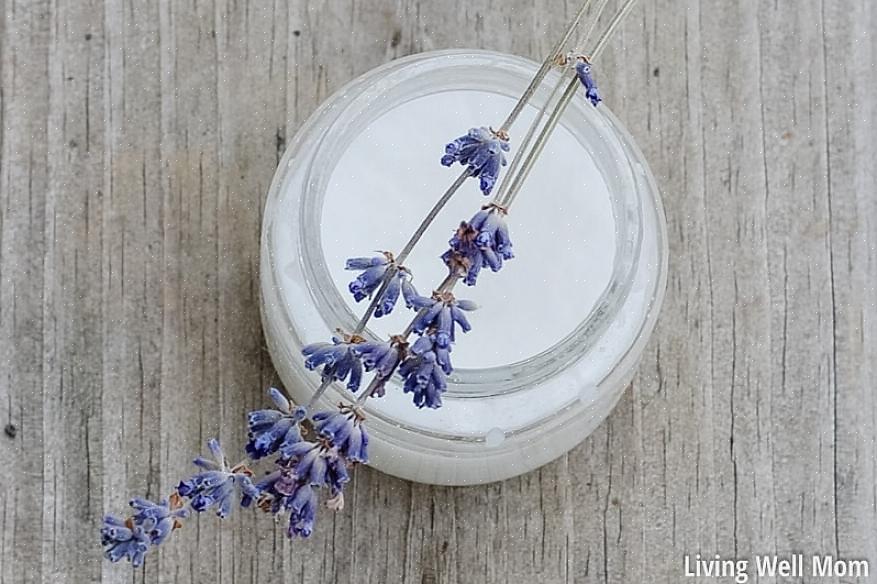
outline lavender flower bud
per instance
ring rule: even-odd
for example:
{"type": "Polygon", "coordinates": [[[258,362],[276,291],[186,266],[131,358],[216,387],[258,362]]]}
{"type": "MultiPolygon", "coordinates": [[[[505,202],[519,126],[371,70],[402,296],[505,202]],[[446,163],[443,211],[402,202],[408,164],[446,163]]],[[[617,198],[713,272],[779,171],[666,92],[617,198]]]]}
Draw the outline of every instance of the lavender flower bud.
{"type": "Polygon", "coordinates": [[[322,366],[322,379],[327,380],[332,379],[340,381],[348,379],[347,388],[354,392],[358,391],[362,380],[363,368],[357,354],[353,349],[359,343],[363,341],[362,337],[345,335],[343,339],[337,336],[332,338],[332,343],[321,342],[308,345],[303,348],[302,352],[305,357],[305,365],[307,369],[311,370],[322,366]]]}
{"type": "Polygon", "coordinates": [[[446,375],[434,351],[426,351],[420,355],[412,353],[400,366],[399,371],[405,381],[404,386],[404,393],[412,393],[415,406],[419,408],[427,407],[436,409],[442,406],[441,395],[447,390],[447,380],[446,375]]]}
{"type": "Polygon", "coordinates": [[[279,450],[282,454],[293,444],[301,440],[299,423],[304,417],[307,411],[303,408],[293,408],[284,395],[277,388],[270,388],[268,392],[276,408],[250,412],[247,417],[248,425],[248,442],[245,448],[248,455],[255,461],[279,450]]]}
{"type": "Polygon", "coordinates": [[[289,499],[288,509],[290,513],[287,533],[290,538],[299,537],[307,538],[312,534],[315,521],[317,506],[317,500],[316,493],[310,485],[306,484],[300,484],[294,493],[289,499]]]}
{"type": "Polygon", "coordinates": [[[593,76],[591,63],[584,57],[580,56],[575,68],[577,77],[586,90],[586,96],[595,108],[602,100],[599,94],[596,82],[593,76]]]}
{"type": "Polygon", "coordinates": [[[186,518],[189,514],[188,510],[180,508],[183,502],[173,498],[170,502],[166,499],[156,503],[140,498],[133,498],[128,504],[137,511],[132,517],[133,524],[141,526],[152,544],[157,546],[163,543],[172,530],[180,525],[178,520],[186,518]]]}
{"type": "Polygon", "coordinates": [[[496,206],[490,205],[475,214],[469,222],[463,222],[449,241],[450,249],[441,256],[450,269],[465,273],[463,281],[468,285],[474,285],[481,270],[485,265],[495,272],[502,268],[504,260],[512,259],[514,255],[505,216],[505,210],[496,206]]]}
{"type": "Polygon", "coordinates": [[[174,529],[181,525],[180,520],[188,517],[188,511],[181,508],[182,504],[177,496],[156,503],[140,498],[131,499],[130,505],[136,512],[125,521],[109,514],[103,518],[100,534],[105,557],[112,562],[117,562],[124,558],[128,559],[135,568],[142,565],[146,552],[152,547],[160,545],[174,529]]]}
{"type": "Polygon", "coordinates": [[[441,159],[441,165],[450,166],[457,162],[468,167],[472,177],[480,177],[480,187],[484,195],[489,195],[495,185],[501,166],[508,164],[503,153],[509,151],[508,137],[497,133],[486,127],[470,128],[467,134],[446,145],[445,154],[441,159]]]}
{"type": "Polygon", "coordinates": [[[204,470],[180,482],[177,488],[179,495],[190,499],[191,508],[199,513],[215,506],[218,517],[223,518],[228,516],[238,494],[238,501],[244,503],[239,497],[253,498],[259,495],[251,480],[252,472],[243,465],[229,468],[217,439],[210,439],[207,444],[215,460],[210,460],[200,457],[195,459],[194,464],[204,470]]]}
{"type": "Polygon", "coordinates": [[[390,252],[384,252],[382,256],[368,258],[364,257],[347,259],[345,269],[360,271],[362,272],[347,286],[357,302],[372,297],[375,292],[380,289],[387,275],[387,271],[392,268],[395,272],[384,291],[382,292],[374,313],[374,317],[381,317],[391,313],[400,295],[402,283],[409,277],[409,273],[404,267],[396,266],[393,256],[390,252]]]}
{"type": "Polygon", "coordinates": [[[149,549],[149,539],[142,527],[135,525],[131,525],[120,519],[111,515],[106,515],[103,520],[101,531],[101,543],[104,548],[104,555],[110,561],[115,563],[124,558],[128,559],[135,568],[142,565],[145,555],[149,549]]]}
{"type": "Polygon", "coordinates": [[[341,405],[338,412],[319,412],[313,416],[314,426],[318,434],[330,442],[347,461],[367,463],[368,459],[367,447],[368,443],[368,436],[363,423],[365,418],[358,409],[351,406],[341,405]]]}

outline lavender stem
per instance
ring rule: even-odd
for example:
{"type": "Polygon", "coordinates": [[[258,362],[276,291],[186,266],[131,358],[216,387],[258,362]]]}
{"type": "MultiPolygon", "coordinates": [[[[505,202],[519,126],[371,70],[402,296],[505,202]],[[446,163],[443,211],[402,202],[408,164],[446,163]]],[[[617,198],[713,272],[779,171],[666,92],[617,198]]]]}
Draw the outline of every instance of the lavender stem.
{"type": "Polygon", "coordinates": [[[434,205],[419,226],[408,242],[396,258],[396,263],[401,264],[406,260],[429,226],[451,198],[471,174],[472,170],[467,167],[434,205]]]}
{"type": "Polygon", "coordinates": [[[592,0],[585,0],[573,19],[568,25],[562,37],[560,38],[546,58],[533,78],[524,93],[518,101],[505,121],[500,127],[497,133],[506,133],[512,126],[543,80],[568,41],[584,16],[592,0]]]}
{"type": "Polygon", "coordinates": [[[309,413],[314,407],[319,399],[324,393],[332,383],[332,378],[326,378],[328,379],[323,379],[320,385],[309,401],[306,408],[309,413]]]}
{"type": "MultiPolygon", "coordinates": [[[[552,91],[528,130],[518,149],[494,199],[494,204],[506,209],[510,203],[510,200],[506,200],[510,184],[523,160],[538,127],[555,97],[565,82],[566,70],[563,70],[552,91]]],[[[594,12],[594,16],[586,31],[579,39],[573,51],[577,51],[579,47],[583,47],[589,40],[609,0],[601,0],[594,12]]]]}
{"type": "MultiPolygon", "coordinates": [[[[510,207],[520,190],[527,177],[562,115],[574,96],[578,85],[578,80],[573,78],[569,83],[566,89],[539,135],[533,147],[527,154],[520,171],[514,178],[503,203],[504,208],[510,207]]],[[[599,56],[609,40],[620,24],[636,3],[636,0],[628,0],[615,15],[607,28],[598,41],[590,58],[594,60],[599,56]]]]}
{"type": "Polygon", "coordinates": [[[531,124],[526,134],[521,142],[501,183],[493,200],[493,204],[504,208],[504,199],[512,179],[517,171],[519,167],[538,127],[546,113],[549,106],[562,86],[567,71],[564,71],[552,91],[548,98],[541,108],[537,116],[531,124]]]}

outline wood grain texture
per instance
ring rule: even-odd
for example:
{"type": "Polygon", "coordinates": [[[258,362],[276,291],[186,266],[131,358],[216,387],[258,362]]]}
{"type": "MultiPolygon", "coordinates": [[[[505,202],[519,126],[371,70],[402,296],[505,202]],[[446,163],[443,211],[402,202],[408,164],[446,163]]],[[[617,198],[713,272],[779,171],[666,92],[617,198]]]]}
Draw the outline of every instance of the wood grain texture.
{"type": "Polygon", "coordinates": [[[153,3],[106,0],[0,0],[0,427],[0,582],[354,582],[359,583],[680,582],[683,554],[826,553],[877,562],[877,176],[877,8],[864,0],[751,2],[643,0],[604,55],[599,74],[607,101],[636,137],[657,176],[666,203],[671,253],[667,300],[639,374],[614,413],[584,444],[552,464],[520,478],[482,487],[444,488],[411,484],[363,467],[355,472],[345,513],[324,516],[312,540],[291,543],[265,517],[240,513],[221,530],[210,515],[192,522],[140,571],[101,562],[96,533],[102,512],[122,509],[132,493],[158,497],[170,490],[207,437],[219,435],[230,452],[243,447],[242,414],[263,401],[262,388],[276,382],[259,326],[257,278],[261,213],[270,179],[287,140],[319,103],[347,80],[393,58],[430,49],[472,46],[540,58],[576,7],[572,0],[331,0],[184,0],[153,3]]]}

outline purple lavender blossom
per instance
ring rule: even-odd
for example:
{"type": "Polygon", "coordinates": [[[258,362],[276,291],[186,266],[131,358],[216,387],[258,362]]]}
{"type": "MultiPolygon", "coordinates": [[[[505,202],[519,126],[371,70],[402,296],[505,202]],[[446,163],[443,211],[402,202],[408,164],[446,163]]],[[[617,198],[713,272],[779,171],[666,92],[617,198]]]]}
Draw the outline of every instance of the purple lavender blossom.
{"type": "Polygon", "coordinates": [[[103,520],[101,531],[101,543],[104,548],[104,556],[110,561],[115,563],[124,558],[128,559],[134,567],[142,566],[145,555],[149,549],[149,539],[142,527],[121,520],[111,515],[106,515],[103,520]]]}
{"type": "Polygon", "coordinates": [[[441,257],[450,268],[465,274],[463,282],[468,285],[475,285],[481,269],[486,266],[496,273],[502,268],[504,260],[514,258],[508,226],[505,220],[505,210],[493,205],[488,205],[473,216],[469,222],[463,221],[449,242],[450,248],[441,257]]]}
{"type": "Polygon", "coordinates": [[[442,404],[441,395],[447,390],[447,377],[434,350],[429,350],[419,355],[412,353],[400,366],[399,371],[405,381],[404,386],[404,393],[412,393],[415,406],[419,408],[428,407],[434,409],[440,408],[442,404]]]}
{"type": "Polygon", "coordinates": [[[289,447],[301,440],[299,424],[305,417],[307,412],[305,407],[293,408],[285,396],[277,388],[269,388],[268,393],[276,409],[267,409],[250,412],[247,417],[248,425],[248,442],[245,448],[251,459],[258,460],[279,450],[284,456],[289,447]]]}
{"type": "Polygon", "coordinates": [[[442,407],[442,395],[448,387],[447,377],[454,370],[450,357],[451,350],[450,346],[439,340],[439,334],[433,333],[421,336],[411,347],[408,357],[399,368],[399,373],[405,381],[404,392],[413,394],[414,405],[420,408],[429,408],[436,409],[442,407]]]}
{"type": "Polygon", "coordinates": [[[470,128],[467,134],[446,145],[445,154],[441,159],[441,165],[450,166],[457,162],[468,167],[472,177],[480,177],[480,187],[484,195],[489,195],[495,184],[501,167],[507,164],[506,159],[503,153],[509,151],[508,136],[503,133],[497,133],[488,127],[470,128]]]}
{"type": "Polygon", "coordinates": [[[298,478],[315,487],[328,486],[333,494],[343,491],[343,485],[350,481],[346,466],[346,461],[334,446],[330,440],[326,439],[318,442],[311,442],[303,441],[290,448],[295,466],[295,473],[298,478]]]}
{"type": "Polygon", "coordinates": [[[317,497],[313,488],[305,483],[298,483],[294,491],[284,498],[284,506],[289,512],[289,524],[286,532],[290,538],[299,537],[307,538],[312,534],[316,517],[317,497]]]}
{"type": "Polygon", "coordinates": [[[406,280],[402,286],[402,293],[406,303],[406,307],[410,309],[413,308],[413,302],[415,298],[419,296],[419,294],[413,284],[410,280],[406,280]]]}
{"type": "Polygon", "coordinates": [[[133,524],[141,526],[149,539],[152,545],[160,545],[175,528],[181,525],[179,520],[187,518],[189,514],[188,510],[182,508],[182,500],[172,495],[170,500],[165,499],[157,503],[152,502],[142,498],[134,498],[128,503],[136,512],[132,517],[133,524]]]}
{"type": "Polygon", "coordinates": [[[602,100],[598,91],[597,85],[592,72],[592,64],[584,57],[579,57],[575,67],[576,75],[586,90],[586,96],[595,108],[602,100]]]}
{"type": "Polygon", "coordinates": [[[401,287],[402,283],[409,278],[407,270],[399,269],[392,277],[375,310],[374,315],[377,319],[391,313],[400,295],[401,287]]]}
{"type": "Polygon", "coordinates": [[[346,261],[345,269],[357,271],[362,271],[348,286],[349,290],[357,302],[369,297],[380,285],[388,268],[391,264],[391,258],[384,254],[384,256],[351,258],[346,261]]]}
{"type": "Polygon", "coordinates": [[[416,356],[421,356],[429,352],[435,353],[436,361],[444,373],[448,375],[452,374],[453,368],[450,359],[451,346],[443,341],[445,340],[438,334],[434,333],[432,334],[425,334],[418,339],[411,347],[411,353],[416,356]]]}
{"type": "Polygon", "coordinates": [[[238,465],[230,469],[217,439],[210,439],[207,444],[213,456],[214,461],[199,457],[194,460],[194,464],[204,470],[179,483],[177,490],[180,496],[189,498],[192,509],[200,513],[212,507],[216,507],[218,517],[225,518],[230,513],[234,500],[236,490],[241,497],[252,498],[258,496],[258,492],[251,480],[252,472],[243,465],[238,465]]]}
{"type": "Polygon", "coordinates": [[[364,417],[356,407],[341,405],[337,412],[319,412],[313,416],[314,427],[318,434],[329,441],[347,461],[367,463],[368,459],[367,447],[368,443],[368,436],[364,424],[364,417]]]}
{"type": "Polygon", "coordinates": [[[131,499],[130,505],[136,512],[125,521],[109,514],[104,517],[101,530],[101,540],[106,558],[112,562],[117,562],[124,558],[128,559],[135,568],[142,565],[145,555],[151,547],[160,545],[174,529],[181,526],[180,520],[188,517],[188,511],[181,508],[181,500],[173,495],[170,501],[166,500],[156,503],[140,498],[131,499]]]}
{"type": "Polygon", "coordinates": [[[378,318],[391,313],[400,295],[401,285],[410,275],[404,267],[395,266],[395,261],[391,252],[384,252],[382,256],[351,258],[347,260],[345,269],[362,272],[347,286],[357,302],[372,297],[374,293],[380,289],[389,269],[395,269],[394,273],[386,288],[383,292],[373,315],[378,318]]]}
{"type": "Polygon", "coordinates": [[[447,348],[451,342],[455,342],[455,330],[458,325],[465,333],[472,329],[464,312],[474,310],[478,307],[474,302],[455,298],[451,292],[434,292],[431,298],[417,295],[412,296],[410,302],[412,307],[420,311],[412,324],[412,331],[421,335],[428,329],[432,327],[435,331],[436,344],[443,348],[447,348]]]}
{"type": "Polygon", "coordinates": [[[317,498],[315,491],[310,485],[299,483],[294,491],[287,498],[286,506],[289,511],[289,525],[287,531],[288,537],[293,538],[297,536],[305,538],[309,537],[312,533],[316,516],[317,498]]]}
{"type": "Polygon", "coordinates": [[[405,357],[408,345],[402,337],[396,336],[388,342],[364,342],[355,346],[354,350],[362,361],[366,372],[376,371],[376,375],[369,386],[373,397],[384,397],[386,381],[390,378],[398,365],[405,357]]]}
{"type": "Polygon", "coordinates": [[[276,469],[256,485],[262,494],[259,501],[259,505],[263,510],[276,514],[286,510],[289,514],[289,524],[287,533],[290,538],[299,537],[307,538],[312,534],[316,517],[317,505],[317,495],[315,490],[308,481],[301,479],[297,476],[295,466],[287,461],[279,461],[276,469]]]}
{"type": "Polygon", "coordinates": [[[342,381],[348,378],[347,388],[353,392],[358,391],[362,380],[363,366],[353,348],[364,339],[355,335],[344,335],[343,339],[335,335],[332,339],[332,343],[323,342],[310,344],[303,348],[302,352],[305,357],[305,365],[307,369],[311,370],[322,366],[322,380],[332,379],[342,381]]]}

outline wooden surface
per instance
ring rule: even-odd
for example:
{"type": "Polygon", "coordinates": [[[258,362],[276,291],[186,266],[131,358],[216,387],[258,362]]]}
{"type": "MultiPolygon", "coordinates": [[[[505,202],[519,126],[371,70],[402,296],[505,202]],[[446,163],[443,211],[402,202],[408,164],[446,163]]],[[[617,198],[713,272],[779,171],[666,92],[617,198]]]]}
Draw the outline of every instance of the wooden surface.
{"type": "Polygon", "coordinates": [[[321,101],[349,79],[393,58],[430,49],[473,46],[541,58],[575,8],[573,0],[359,0],[193,0],[161,3],[90,0],[0,0],[0,428],[0,582],[370,582],[374,583],[681,582],[683,554],[825,553],[870,560],[877,572],[877,446],[877,122],[877,8],[867,1],[772,0],[768,2],[642,0],[598,66],[606,101],[632,131],[650,161],[665,198],[671,254],[667,300],[639,374],[611,418],[571,454],[527,476],[480,488],[439,488],[407,483],[365,468],[356,470],[345,513],[323,515],[311,541],[289,543],[268,518],[240,512],[221,531],[212,515],[193,521],[139,571],[101,561],[97,530],[104,511],[122,511],[129,495],[168,493],[206,438],[218,433],[231,452],[243,446],[243,412],[263,402],[263,387],[277,381],[262,341],[258,312],[257,276],[261,211],[270,179],[286,141],[321,101]]]}

